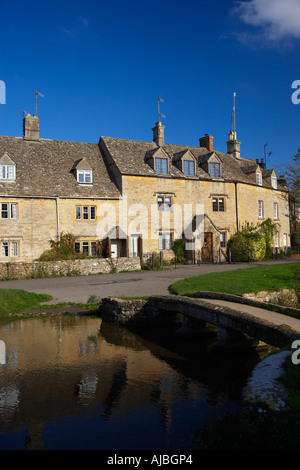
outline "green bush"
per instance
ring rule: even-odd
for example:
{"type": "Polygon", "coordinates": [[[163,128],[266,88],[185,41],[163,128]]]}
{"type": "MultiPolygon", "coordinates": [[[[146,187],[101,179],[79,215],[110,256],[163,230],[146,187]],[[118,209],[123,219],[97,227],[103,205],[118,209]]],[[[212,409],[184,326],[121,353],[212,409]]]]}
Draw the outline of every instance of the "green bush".
{"type": "Polygon", "coordinates": [[[182,263],[183,263],[187,261],[185,245],[185,240],[181,239],[178,239],[174,241],[173,246],[172,248],[175,254],[176,260],[177,262],[182,263]]]}
{"type": "Polygon", "coordinates": [[[228,247],[231,251],[231,260],[235,262],[240,262],[259,261],[264,259],[266,252],[266,243],[265,239],[262,235],[257,232],[245,230],[238,232],[231,237],[228,243],[228,247]]]}

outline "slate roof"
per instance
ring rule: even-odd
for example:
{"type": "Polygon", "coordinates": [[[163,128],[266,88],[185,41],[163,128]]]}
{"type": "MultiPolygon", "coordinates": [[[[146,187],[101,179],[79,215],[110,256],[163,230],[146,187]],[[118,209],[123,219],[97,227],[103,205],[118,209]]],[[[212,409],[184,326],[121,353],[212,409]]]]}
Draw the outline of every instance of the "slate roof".
{"type": "Polygon", "coordinates": [[[86,198],[118,198],[120,195],[115,185],[109,176],[107,169],[100,152],[98,144],[83,143],[43,139],[36,142],[29,142],[20,137],[0,137],[0,159],[6,152],[16,165],[16,182],[0,182],[0,194],[15,196],[71,197],[86,198]],[[77,182],[76,173],[72,170],[76,164],[86,162],[93,170],[93,184],[88,186],[81,185],[77,182]]]}
{"type": "MultiPolygon", "coordinates": [[[[158,148],[154,142],[137,141],[117,138],[105,137],[101,137],[100,142],[100,147],[103,154],[109,153],[120,173],[124,175],[151,176],[158,176],[147,162],[147,157],[153,155],[158,148]]],[[[222,179],[229,181],[234,181],[255,184],[252,174],[258,166],[255,160],[239,158],[217,151],[209,151],[205,148],[199,147],[165,144],[162,148],[168,155],[171,163],[178,160],[178,156],[183,155],[188,149],[192,153],[199,163],[205,163],[214,152],[222,162],[222,179]]],[[[169,175],[158,175],[164,177],[191,179],[196,178],[191,176],[185,176],[176,165],[171,164],[169,175]]],[[[197,164],[196,175],[200,180],[211,180],[213,179],[203,167],[197,164]]],[[[271,184],[267,181],[263,179],[262,185],[271,189],[271,184]]],[[[282,189],[278,184],[278,189],[282,189]]]]}

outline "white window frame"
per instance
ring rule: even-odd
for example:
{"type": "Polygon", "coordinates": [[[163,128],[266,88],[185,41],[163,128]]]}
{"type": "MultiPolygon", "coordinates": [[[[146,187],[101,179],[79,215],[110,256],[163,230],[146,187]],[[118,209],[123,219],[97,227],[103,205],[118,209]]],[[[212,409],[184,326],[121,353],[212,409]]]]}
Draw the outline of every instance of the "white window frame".
{"type": "Polygon", "coordinates": [[[286,248],[287,246],[287,235],[285,232],[283,235],[283,247],[286,248]]]}
{"type": "Polygon", "coordinates": [[[77,179],[78,183],[83,184],[92,184],[93,180],[92,176],[92,170],[77,170],[77,179]]]}
{"type": "Polygon", "coordinates": [[[6,203],[2,202],[1,204],[0,202],[0,219],[18,219],[18,203],[6,203]],[[7,214],[7,217],[3,217],[4,212],[8,213],[7,214]],[[2,207],[5,206],[6,206],[6,210],[2,207]]]}
{"type": "Polygon", "coordinates": [[[6,165],[0,164],[0,180],[3,181],[15,181],[16,177],[16,169],[15,165],[6,165]]]}
{"type": "Polygon", "coordinates": [[[259,186],[262,186],[262,174],[259,172],[257,172],[256,175],[256,181],[259,186]]]}
{"type": "Polygon", "coordinates": [[[172,248],[173,240],[173,236],[172,232],[159,232],[158,236],[159,246],[159,250],[171,250],[172,248]]]}
{"type": "Polygon", "coordinates": [[[263,217],[264,219],[264,204],[262,200],[258,200],[258,218],[262,219],[263,217]]]}
{"type": "Polygon", "coordinates": [[[160,211],[171,211],[172,209],[172,200],[171,196],[163,196],[159,195],[157,199],[158,209],[160,211]]]}
{"type": "Polygon", "coordinates": [[[273,202],[273,218],[277,220],[279,217],[278,207],[278,203],[277,202],[273,202]]]}
{"type": "Polygon", "coordinates": [[[96,220],[97,216],[96,217],[97,210],[97,206],[91,205],[93,206],[87,205],[76,205],[75,208],[75,219],[78,220],[96,220]]]}
{"type": "Polygon", "coordinates": [[[5,240],[1,240],[1,248],[0,257],[3,258],[17,258],[19,255],[19,242],[16,240],[9,241],[5,240]]]}
{"type": "Polygon", "coordinates": [[[279,233],[277,230],[274,235],[274,246],[275,248],[279,248],[280,246],[280,240],[279,233]]]}
{"type": "Polygon", "coordinates": [[[273,188],[273,189],[277,189],[277,178],[273,176],[271,178],[271,184],[273,188]]]}

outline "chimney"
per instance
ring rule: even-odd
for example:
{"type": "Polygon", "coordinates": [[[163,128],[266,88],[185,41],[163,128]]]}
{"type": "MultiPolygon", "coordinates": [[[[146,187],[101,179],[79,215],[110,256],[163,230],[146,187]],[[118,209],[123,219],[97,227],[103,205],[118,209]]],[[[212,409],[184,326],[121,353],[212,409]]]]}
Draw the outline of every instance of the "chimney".
{"type": "Polygon", "coordinates": [[[24,116],[23,121],[23,138],[28,141],[38,141],[39,139],[39,120],[37,116],[32,116],[28,114],[24,116]]]}
{"type": "Polygon", "coordinates": [[[261,162],[259,164],[260,166],[264,171],[265,167],[265,163],[263,158],[261,158],[261,162]]]}
{"type": "Polygon", "coordinates": [[[164,132],[165,126],[162,126],[161,122],[159,120],[156,124],[156,125],[153,129],[152,127],[153,135],[153,141],[160,147],[164,145],[164,132]]]}
{"type": "Polygon", "coordinates": [[[206,136],[199,138],[200,147],[203,147],[210,151],[214,150],[213,149],[213,136],[206,134],[204,135],[206,136]]]}
{"type": "Polygon", "coordinates": [[[229,138],[227,142],[227,153],[230,155],[232,155],[237,158],[240,158],[240,147],[241,141],[237,140],[236,135],[236,131],[232,131],[232,130],[228,132],[229,138]]]}

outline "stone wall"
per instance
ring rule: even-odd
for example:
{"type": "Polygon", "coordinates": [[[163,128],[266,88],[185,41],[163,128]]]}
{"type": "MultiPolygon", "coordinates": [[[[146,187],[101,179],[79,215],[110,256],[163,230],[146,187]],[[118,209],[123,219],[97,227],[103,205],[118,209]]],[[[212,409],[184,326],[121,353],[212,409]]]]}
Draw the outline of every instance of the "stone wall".
{"type": "Polygon", "coordinates": [[[65,276],[77,274],[80,275],[84,275],[125,271],[141,270],[140,257],[124,258],[115,259],[107,258],[80,259],[74,260],[49,261],[45,262],[37,261],[27,263],[25,262],[0,263],[0,279],[11,278],[26,278],[35,277],[58,276],[65,276]]]}

